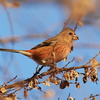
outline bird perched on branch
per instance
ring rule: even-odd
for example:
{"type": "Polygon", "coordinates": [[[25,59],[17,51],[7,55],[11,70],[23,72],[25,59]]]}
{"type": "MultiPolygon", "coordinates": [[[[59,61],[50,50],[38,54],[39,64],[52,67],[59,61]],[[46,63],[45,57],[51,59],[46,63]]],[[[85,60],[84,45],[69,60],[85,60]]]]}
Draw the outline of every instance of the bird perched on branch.
{"type": "Polygon", "coordinates": [[[73,49],[73,45],[74,41],[79,39],[77,35],[75,34],[74,30],[73,30],[70,28],[66,28],[64,29],[63,29],[60,33],[53,37],[48,39],[32,48],[33,49],[27,50],[20,50],[8,49],[4,49],[0,48],[0,51],[4,51],[18,53],[22,54],[26,56],[27,56],[32,59],[40,65],[47,66],[51,66],[49,67],[55,66],[53,65],[62,60],[64,60],[65,61],[68,55],[73,49]]]}

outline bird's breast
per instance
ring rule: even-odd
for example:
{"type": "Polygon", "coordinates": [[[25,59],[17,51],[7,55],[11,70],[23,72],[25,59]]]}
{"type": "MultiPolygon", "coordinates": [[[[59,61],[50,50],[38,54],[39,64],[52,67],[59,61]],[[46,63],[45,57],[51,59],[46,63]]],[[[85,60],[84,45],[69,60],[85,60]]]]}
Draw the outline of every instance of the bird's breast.
{"type": "Polygon", "coordinates": [[[55,50],[56,62],[58,62],[62,60],[66,57],[67,57],[70,52],[71,48],[69,44],[63,43],[58,45],[55,47],[55,50]]]}
{"type": "Polygon", "coordinates": [[[53,46],[46,46],[35,49],[34,48],[34,52],[32,56],[32,59],[36,61],[38,64],[43,65],[49,65],[49,63],[53,63],[55,60],[56,63],[62,60],[66,57],[67,57],[70,52],[71,48],[69,44],[65,43],[60,43],[62,44],[57,44],[53,46]]]}

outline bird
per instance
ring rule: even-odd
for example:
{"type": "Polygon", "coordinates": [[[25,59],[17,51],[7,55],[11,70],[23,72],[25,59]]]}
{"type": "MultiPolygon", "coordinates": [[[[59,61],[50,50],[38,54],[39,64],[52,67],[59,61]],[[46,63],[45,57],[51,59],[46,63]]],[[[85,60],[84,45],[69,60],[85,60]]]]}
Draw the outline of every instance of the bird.
{"type": "Polygon", "coordinates": [[[75,40],[79,40],[79,37],[76,35],[74,30],[70,28],[66,28],[64,29],[59,33],[55,36],[50,38],[35,46],[31,49],[27,50],[22,50],[8,49],[0,48],[0,51],[4,51],[9,52],[19,53],[24,55],[32,59],[39,65],[52,67],[57,63],[63,60],[64,61],[68,60],[67,59],[68,54],[72,52],[70,51],[73,51],[73,44],[75,40]]]}

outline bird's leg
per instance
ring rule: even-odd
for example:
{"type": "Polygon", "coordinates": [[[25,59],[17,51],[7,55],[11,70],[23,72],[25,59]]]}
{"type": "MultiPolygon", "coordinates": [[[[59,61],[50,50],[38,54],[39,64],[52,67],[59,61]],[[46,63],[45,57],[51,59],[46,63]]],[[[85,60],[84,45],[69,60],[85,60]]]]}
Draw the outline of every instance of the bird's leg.
{"type": "MultiPolygon", "coordinates": [[[[37,69],[36,67],[36,72],[34,73],[32,77],[35,77],[38,73],[39,75],[39,72],[43,69],[41,68],[46,67],[42,65],[37,71],[37,69]]],[[[38,67],[40,65],[36,66],[38,67]]]]}
{"type": "Polygon", "coordinates": [[[36,69],[36,73],[37,72],[39,65],[37,65],[36,69]]]}

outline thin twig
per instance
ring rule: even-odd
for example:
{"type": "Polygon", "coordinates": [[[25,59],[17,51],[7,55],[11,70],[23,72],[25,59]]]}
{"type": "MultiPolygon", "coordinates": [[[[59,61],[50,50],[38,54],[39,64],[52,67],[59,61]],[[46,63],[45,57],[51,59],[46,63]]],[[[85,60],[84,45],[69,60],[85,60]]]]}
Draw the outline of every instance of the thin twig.
{"type": "Polygon", "coordinates": [[[98,96],[100,96],[100,94],[95,94],[97,95],[89,95],[91,96],[83,99],[85,100],[98,96]]]}
{"type": "Polygon", "coordinates": [[[79,16],[79,19],[78,17],[74,30],[75,32],[78,26],[78,24],[81,18],[81,16],[79,16]]]}
{"type": "Polygon", "coordinates": [[[69,64],[75,60],[75,56],[73,59],[66,64],[63,68],[64,68],[69,65],[69,64]]]}
{"type": "Polygon", "coordinates": [[[5,84],[0,85],[1,86],[7,85],[9,83],[17,78],[17,76],[15,76],[15,77],[7,82],[3,83],[5,84]]]}
{"type": "Polygon", "coordinates": [[[38,87],[38,91],[39,90],[42,92],[46,94],[46,92],[42,91],[41,87],[38,87]]]}
{"type": "Polygon", "coordinates": [[[51,36],[49,35],[44,33],[42,34],[32,33],[34,34],[29,34],[21,36],[20,34],[19,36],[17,35],[15,36],[14,34],[13,38],[11,37],[0,38],[0,44],[6,44],[11,42],[15,42],[13,43],[23,41],[27,39],[35,39],[33,38],[37,39],[35,38],[40,39],[49,38],[51,36]]]}
{"type": "Polygon", "coordinates": [[[60,98],[57,99],[60,100],[60,98]]]}
{"type": "Polygon", "coordinates": [[[21,87],[17,89],[12,93],[15,93],[23,88],[24,87],[21,87]]]}
{"type": "MultiPolygon", "coordinates": [[[[10,28],[12,36],[12,38],[14,34],[13,23],[12,25],[12,20],[10,16],[9,11],[8,12],[5,2],[6,2],[5,0],[2,4],[8,17],[9,25],[10,23],[10,28]]],[[[13,40],[12,43],[13,45],[13,40]]]]}
{"type": "Polygon", "coordinates": [[[72,17],[73,13],[71,13],[68,19],[64,24],[63,30],[64,29],[65,29],[72,17]]]}
{"type": "Polygon", "coordinates": [[[71,93],[69,93],[67,100],[69,99],[71,93]]]}
{"type": "Polygon", "coordinates": [[[86,63],[83,65],[85,66],[90,63],[91,63],[91,61],[97,57],[100,53],[99,51],[98,54],[97,54],[91,59],[86,63]]]}
{"type": "MultiPolygon", "coordinates": [[[[12,21],[10,14],[7,8],[5,2],[7,1],[4,0],[2,3],[2,4],[7,15],[10,26],[10,28],[12,39],[14,35],[14,31],[12,21]]],[[[10,60],[7,67],[10,66],[11,63],[13,58],[13,53],[10,53],[11,57],[10,55],[10,60]]],[[[12,40],[11,44],[12,42],[12,49],[14,49],[14,42],[12,40]]]]}

